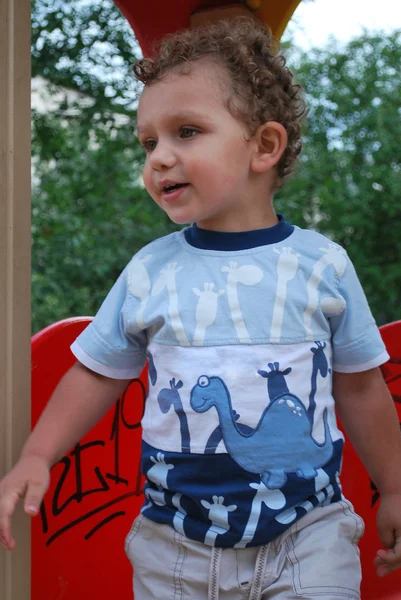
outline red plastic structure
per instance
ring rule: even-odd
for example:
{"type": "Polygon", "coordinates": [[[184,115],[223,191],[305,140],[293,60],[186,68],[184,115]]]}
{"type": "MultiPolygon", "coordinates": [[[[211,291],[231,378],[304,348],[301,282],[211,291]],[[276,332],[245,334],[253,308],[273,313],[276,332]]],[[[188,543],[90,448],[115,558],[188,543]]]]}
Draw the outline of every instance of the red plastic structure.
{"type": "Polygon", "coordinates": [[[165,35],[191,26],[191,18],[194,13],[198,14],[206,10],[223,9],[229,7],[244,9],[244,13],[254,14],[256,18],[267,24],[271,29],[275,37],[279,39],[288,22],[301,0],[278,0],[274,2],[267,0],[167,0],[163,1],[157,0],[115,0],[115,2],[132,27],[144,55],[151,55],[153,46],[165,35]]]}
{"type": "MultiPolygon", "coordinates": [[[[132,599],[131,567],[123,552],[124,539],[143,501],[141,476],[139,471],[141,430],[140,425],[146,396],[147,374],[145,370],[98,425],[53,467],[50,488],[45,498],[40,515],[32,521],[32,585],[31,600],[89,600],[132,599]]],[[[382,579],[377,578],[372,562],[376,551],[380,546],[375,523],[379,495],[350,444],[346,444],[342,478],[344,491],[366,522],[366,532],[360,546],[364,577],[362,591],[362,600],[401,600],[401,570],[382,579]]],[[[34,425],[60,379],[73,364],[75,360],[69,349],[70,344],[92,319],[74,318],[54,324],[35,335],[32,340],[32,425],[34,425]]],[[[401,418],[401,321],[380,328],[391,358],[382,369],[401,418]]]]}
{"type": "MultiPolygon", "coordinates": [[[[401,600],[401,571],[390,574],[383,578],[377,578],[373,562],[377,549],[382,547],[378,535],[376,525],[376,518],[380,495],[374,484],[370,479],[352,445],[348,441],[345,445],[343,467],[341,477],[344,495],[351,500],[358,514],[362,516],[365,522],[365,533],[361,541],[360,546],[363,574],[363,578],[361,594],[362,600],[401,600]]],[[[394,400],[398,415],[401,423],[401,320],[379,328],[391,359],[382,368],[382,372],[394,400]]],[[[376,440],[372,439],[370,443],[374,446],[376,440]]]]}
{"type": "MultiPolygon", "coordinates": [[[[141,477],[139,468],[141,431],[140,426],[146,396],[147,374],[145,370],[139,379],[135,380],[113,408],[96,427],[62,458],[52,469],[51,484],[43,503],[40,515],[32,520],[32,577],[31,600],[89,600],[132,599],[132,569],[124,553],[124,539],[143,502],[141,477]]],[[[56,323],[35,335],[32,340],[32,425],[33,427],[60,379],[76,360],[69,349],[70,345],[91,320],[90,318],[74,318],[56,323]]]]}
{"type": "Polygon", "coordinates": [[[233,0],[172,0],[165,2],[160,2],[160,0],[146,0],[146,2],[135,0],[115,0],[115,3],[127,19],[135,33],[136,38],[145,56],[146,55],[151,55],[154,44],[165,35],[190,26],[190,15],[197,10],[217,6],[221,7],[241,2],[233,2],[233,0]]]}

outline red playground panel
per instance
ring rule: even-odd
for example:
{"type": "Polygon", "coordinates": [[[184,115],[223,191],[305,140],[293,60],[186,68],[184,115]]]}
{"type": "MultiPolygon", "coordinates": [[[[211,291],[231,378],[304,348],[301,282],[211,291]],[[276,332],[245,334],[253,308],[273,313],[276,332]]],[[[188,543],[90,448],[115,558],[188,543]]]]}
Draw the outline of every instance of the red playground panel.
{"type": "Polygon", "coordinates": [[[160,0],[147,0],[146,2],[135,0],[115,0],[115,4],[119,8],[130,24],[135,33],[136,38],[142,50],[145,55],[151,55],[154,44],[167,34],[174,32],[178,30],[190,27],[190,16],[196,10],[213,6],[220,7],[233,4],[232,0],[170,0],[166,2],[160,2],[160,0]]]}
{"type": "MultiPolygon", "coordinates": [[[[132,600],[131,566],[124,554],[124,539],[143,501],[141,476],[139,467],[141,430],[140,426],[147,390],[147,373],[145,369],[140,378],[133,381],[126,392],[101,422],[57,463],[52,470],[51,484],[44,501],[40,515],[32,520],[32,577],[31,600],[111,600],[132,600]]],[[[381,545],[377,535],[375,522],[379,495],[350,444],[346,444],[342,477],[344,491],[366,522],[366,532],[361,543],[361,554],[363,570],[362,600],[401,600],[401,570],[380,580],[376,575],[372,560],[381,545]]],[[[35,335],[32,340],[32,425],[33,427],[60,379],[75,361],[69,349],[70,345],[92,319],[84,317],[69,319],[54,324],[35,335]]],[[[401,321],[380,328],[391,359],[382,369],[401,419],[401,321]]]]}
{"type": "MultiPolygon", "coordinates": [[[[366,529],[360,545],[363,572],[362,591],[361,596],[363,600],[401,600],[401,570],[382,578],[377,577],[373,563],[376,552],[382,545],[379,539],[376,526],[376,518],[380,495],[374,484],[370,479],[359,458],[350,443],[345,444],[343,467],[341,477],[344,495],[351,500],[357,513],[363,517],[366,529]]],[[[391,359],[382,368],[382,372],[393,398],[401,423],[401,321],[380,327],[381,334],[391,359]]],[[[374,445],[375,441],[373,438],[370,442],[374,445]]]]}
{"type": "MultiPolygon", "coordinates": [[[[145,370],[139,379],[133,381],[126,392],[100,423],[53,467],[50,488],[47,493],[39,516],[32,520],[32,575],[31,600],[89,600],[132,599],[132,569],[124,553],[124,539],[143,502],[141,477],[139,468],[141,431],[140,424],[146,396],[147,374],[145,370]]],[[[54,324],[35,335],[32,340],[32,426],[34,426],[58,382],[76,360],[69,349],[70,345],[91,320],[90,318],[73,318],[54,324]]]]}
{"type": "Polygon", "coordinates": [[[280,2],[272,2],[257,0],[167,0],[163,1],[157,0],[114,0],[116,4],[131,26],[144,55],[152,55],[152,50],[159,40],[166,35],[191,26],[191,18],[193,14],[216,9],[223,9],[222,17],[226,8],[239,9],[246,14],[248,13],[246,6],[250,8],[249,14],[252,14],[270,27],[274,36],[279,39],[284,29],[301,0],[280,0],[280,2]]]}

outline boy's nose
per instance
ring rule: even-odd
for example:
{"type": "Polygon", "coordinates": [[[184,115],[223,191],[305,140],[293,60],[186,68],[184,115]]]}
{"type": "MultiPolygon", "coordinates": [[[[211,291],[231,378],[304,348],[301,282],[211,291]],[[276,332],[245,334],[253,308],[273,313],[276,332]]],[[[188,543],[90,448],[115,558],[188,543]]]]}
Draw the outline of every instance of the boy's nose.
{"type": "Polygon", "coordinates": [[[175,154],[170,147],[166,144],[162,144],[159,142],[156,147],[151,153],[150,158],[151,167],[156,170],[161,170],[164,168],[172,168],[176,162],[176,158],[175,154]]]}

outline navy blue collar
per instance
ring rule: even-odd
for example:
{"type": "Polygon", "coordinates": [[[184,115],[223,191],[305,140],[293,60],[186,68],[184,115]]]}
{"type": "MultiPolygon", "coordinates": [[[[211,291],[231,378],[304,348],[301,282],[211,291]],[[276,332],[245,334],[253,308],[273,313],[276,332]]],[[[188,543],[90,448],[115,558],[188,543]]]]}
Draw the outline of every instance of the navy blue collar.
{"type": "Polygon", "coordinates": [[[186,241],[192,246],[199,249],[215,250],[220,251],[232,251],[249,249],[261,246],[273,244],[282,241],[291,235],[295,227],[286,221],[282,214],[276,214],[279,221],[277,224],[269,228],[248,231],[232,232],[221,232],[202,229],[195,224],[185,229],[184,232],[186,241]]]}

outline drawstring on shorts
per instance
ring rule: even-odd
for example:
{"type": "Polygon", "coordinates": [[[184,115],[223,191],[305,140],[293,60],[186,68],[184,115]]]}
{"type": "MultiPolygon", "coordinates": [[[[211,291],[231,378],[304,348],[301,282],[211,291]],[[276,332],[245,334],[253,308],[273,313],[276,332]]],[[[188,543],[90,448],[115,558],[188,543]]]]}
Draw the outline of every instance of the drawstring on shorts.
{"type": "Polygon", "coordinates": [[[222,548],[213,547],[211,553],[211,558],[209,571],[208,594],[208,600],[218,600],[219,596],[219,585],[220,565],[222,552],[222,548]]]}
{"type": "MultiPolygon", "coordinates": [[[[249,600],[259,600],[261,592],[264,574],[266,569],[268,554],[268,546],[267,544],[260,547],[257,555],[253,577],[250,591],[249,600]]],[[[208,600],[219,600],[219,590],[220,568],[222,554],[223,548],[212,547],[209,572],[208,591],[208,600]]]]}
{"type": "Polygon", "coordinates": [[[260,547],[257,556],[255,567],[249,598],[249,600],[259,600],[261,592],[264,574],[266,569],[268,554],[268,546],[267,544],[260,547]]]}

